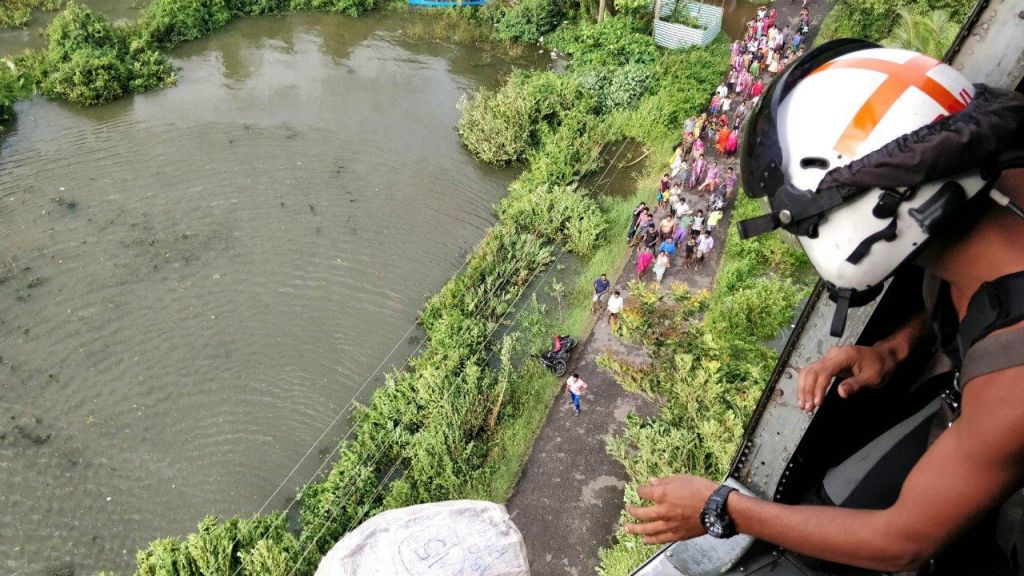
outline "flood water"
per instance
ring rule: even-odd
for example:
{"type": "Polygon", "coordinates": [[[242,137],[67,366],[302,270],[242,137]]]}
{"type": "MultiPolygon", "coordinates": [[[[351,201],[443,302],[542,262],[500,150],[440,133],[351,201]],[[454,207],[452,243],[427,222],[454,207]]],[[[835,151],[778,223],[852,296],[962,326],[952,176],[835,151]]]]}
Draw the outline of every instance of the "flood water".
{"type": "MultiPolygon", "coordinates": [[[[45,39],[42,33],[51,20],[57,15],[58,11],[35,11],[31,20],[25,28],[13,29],[0,28],[0,56],[14,54],[26,48],[45,48],[45,39]]],[[[78,4],[86,5],[95,12],[115,21],[131,20],[137,17],[139,13],[137,6],[143,4],[134,0],[77,0],[78,4]]]]}
{"type": "MultiPolygon", "coordinates": [[[[315,14],[241,19],[208,39],[187,44],[171,54],[180,74],[178,86],[87,110],[36,98],[18,105],[19,120],[0,146],[0,505],[0,575],[38,575],[73,568],[76,574],[132,570],[134,551],[155,537],[184,534],[206,514],[252,515],[284,484],[269,506],[281,510],[317,469],[344,431],[344,419],[316,441],[382,362],[399,365],[416,348],[418,332],[408,333],[426,296],[444,284],[493,220],[492,209],[514,174],[477,164],[458,143],[456,100],[475,85],[496,85],[511,65],[462,49],[401,41],[396,20],[315,14]],[[310,457],[288,474],[312,445],[310,457]]],[[[367,390],[383,380],[377,373],[367,390]]]]}
{"type": "Polygon", "coordinates": [[[771,0],[724,0],[723,6],[724,12],[722,26],[722,30],[729,39],[742,39],[746,32],[746,23],[756,17],[757,9],[760,6],[769,4],[771,0]]]}

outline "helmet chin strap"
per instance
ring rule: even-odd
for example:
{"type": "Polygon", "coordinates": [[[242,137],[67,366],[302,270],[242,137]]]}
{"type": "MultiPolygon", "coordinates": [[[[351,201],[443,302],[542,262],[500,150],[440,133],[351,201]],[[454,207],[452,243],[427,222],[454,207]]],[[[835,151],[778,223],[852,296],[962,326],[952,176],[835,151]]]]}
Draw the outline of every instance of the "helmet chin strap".
{"type": "Polygon", "coordinates": [[[1009,210],[1018,217],[1024,219],[1024,209],[1006,195],[994,188],[996,180],[1007,170],[1024,168],[1024,148],[1014,148],[999,155],[994,161],[994,165],[983,170],[983,174],[986,178],[986,185],[979,191],[986,194],[997,204],[1009,210]]]}
{"type": "Polygon", "coordinates": [[[988,193],[990,198],[999,205],[1004,207],[1020,218],[1024,219],[1024,210],[1017,204],[1004,194],[993,188],[988,193]]]}

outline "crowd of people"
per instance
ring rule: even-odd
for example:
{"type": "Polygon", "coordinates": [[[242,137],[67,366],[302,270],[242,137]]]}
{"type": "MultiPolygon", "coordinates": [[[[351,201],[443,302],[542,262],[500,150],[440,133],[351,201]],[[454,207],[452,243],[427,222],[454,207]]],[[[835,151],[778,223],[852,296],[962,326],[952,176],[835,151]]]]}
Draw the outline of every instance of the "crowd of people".
{"type": "Polygon", "coordinates": [[[737,191],[738,175],[734,166],[721,166],[719,161],[728,162],[738,150],[740,128],[764,91],[767,81],[781,72],[804,51],[803,42],[811,23],[810,13],[805,2],[794,24],[779,23],[777,9],[762,6],[747,24],[744,37],[733,42],[728,75],[712,94],[706,111],[685,121],[680,140],[670,161],[669,170],[660,180],[655,205],[640,204],[635,208],[627,237],[630,246],[636,248],[637,280],[644,280],[648,269],[652,269],[659,284],[674,261],[684,269],[700,269],[715,245],[714,232],[737,191]],[[704,207],[695,209],[691,201],[704,207]]]}

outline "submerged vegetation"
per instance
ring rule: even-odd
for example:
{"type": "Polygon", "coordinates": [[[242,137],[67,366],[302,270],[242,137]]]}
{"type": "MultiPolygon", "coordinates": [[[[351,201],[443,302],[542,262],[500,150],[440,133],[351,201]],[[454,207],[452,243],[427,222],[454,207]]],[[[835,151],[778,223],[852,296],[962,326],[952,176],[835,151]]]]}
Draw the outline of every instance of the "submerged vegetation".
{"type": "MultiPolygon", "coordinates": [[[[626,389],[644,394],[661,404],[658,414],[645,420],[630,414],[625,431],[610,441],[607,451],[624,465],[631,479],[624,496],[627,503],[640,504],[635,487],[653,477],[684,473],[710,478],[724,478],[743,431],[777,359],[777,353],[765,345],[788,325],[813,276],[803,252],[784,243],[778,235],[766,235],[740,243],[735,229],[730,231],[717,283],[711,292],[693,293],[680,283],[669,288],[665,304],[656,285],[632,282],[630,298],[622,314],[620,337],[650,346],[653,360],[647,368],[604,354],[598,364],[611,372],[626,389]]],[[[658,549],[620,530],[615,545],[602,551],[600,573],[605,576],[626,576],[658,549]]],[[[734,211],[734,218],[747,218],[761,214],[757,203],[740,195],[734,211]]]]}
{"type": "Polygon", "coordinates": [[[52,11],[59,10],[65,5],[65,0],[4,0],[0,5],[0,29],[5,28],[22,28],[28,25],[32,18],[33,12],[37,10],[46,11],[52,11]]]}

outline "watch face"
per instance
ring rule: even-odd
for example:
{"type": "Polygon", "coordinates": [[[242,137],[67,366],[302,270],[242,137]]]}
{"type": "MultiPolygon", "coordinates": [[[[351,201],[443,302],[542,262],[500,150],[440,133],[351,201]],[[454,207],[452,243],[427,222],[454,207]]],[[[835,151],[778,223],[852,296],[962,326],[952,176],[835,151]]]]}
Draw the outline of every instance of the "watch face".
{"type": "Polygon", "coordinates": [[[708,534],[719,539],[721,537],[724,531],[721,520],[714,515],[704,511],[701,516],[702,524],[708,534]]]}
{"type": "Polygon", "coordinates": [[[722,537],[724,532],[722,524],[718,520],[714,520],[709,524],[708,529],[708,533],[712,536],[718,538],[722,537]]]}

